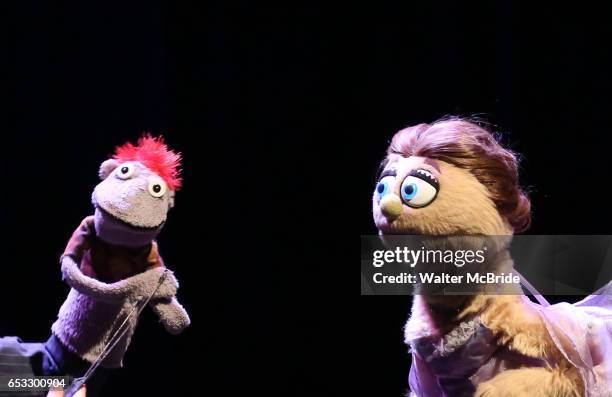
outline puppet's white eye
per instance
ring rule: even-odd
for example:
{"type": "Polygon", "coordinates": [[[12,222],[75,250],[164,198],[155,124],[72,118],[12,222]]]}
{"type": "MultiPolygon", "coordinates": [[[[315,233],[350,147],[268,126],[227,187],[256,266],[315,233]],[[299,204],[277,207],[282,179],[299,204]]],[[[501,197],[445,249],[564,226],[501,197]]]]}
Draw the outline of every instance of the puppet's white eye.
{"type": "Polygon", "coordinates": [[[154,197],[159,198],[163,196],[166,192],[167,188],[165,183],[163,180],[159,179],[154,179],[150,181],[149,180],[148,189],[149,193],[154,197]]]}
{"type": "Polygon", "coordinates": [[[381,178],[377,185],[376,189],[376,193],[375,193],[378,200],[379,200],[391,191],[395,182],[395,177],[393,176],[386,176],[382,178],[381,178]]]}
{"type": "Polygon", "coordinates": [[[127,179],[130,178],[133,174],[135,170],[135,168],[134,164],[128,163],[124,163],[120,165],[119,166],[116,174],[119,178],[123,179],[127,179]]]}
{"type": "Polygon", "coordinates": [[[403,182],[401,188],[401,196],[404,203],[410,207],[419,208],[426,206],[432,202],[436,198],[439,188],[439,183],[430,172],[422,170],[414,170],[408,175],[403,182]]]}

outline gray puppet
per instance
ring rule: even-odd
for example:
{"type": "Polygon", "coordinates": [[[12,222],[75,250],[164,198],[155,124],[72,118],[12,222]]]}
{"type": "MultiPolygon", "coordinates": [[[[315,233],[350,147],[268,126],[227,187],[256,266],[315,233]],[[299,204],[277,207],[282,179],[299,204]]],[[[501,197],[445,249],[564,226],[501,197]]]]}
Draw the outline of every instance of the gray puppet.
{"type": "Polygon", "coordinates": [[[181,184],[179,173],[181,155],[167,148],[161,137],[157,139],[145,134],[135,146],[129,143],[117,148],[113,157],[102,163],[99,174],[102,181],[94,189],[92,200],[95,210],[94,215],[84,219],[72,236],[61,258],[61,267],[64,280],[72,287],[52,327],[52,336],[47,345],[59,373],[81,376],[83,366],[95,362],[102,354],[101,368],[120,368],[138,320],[139,306],[145,301],[156,313],[167,330],[177,335],[191,323],[188,315],[176,298],[178,283],[172,272],[166,268],[159,253],[155,239],[165,223],[168,210],[174,205],[174,194],[181,184]],[[107,353],[103,351],[123,323],[125,330],[107,353]]]}

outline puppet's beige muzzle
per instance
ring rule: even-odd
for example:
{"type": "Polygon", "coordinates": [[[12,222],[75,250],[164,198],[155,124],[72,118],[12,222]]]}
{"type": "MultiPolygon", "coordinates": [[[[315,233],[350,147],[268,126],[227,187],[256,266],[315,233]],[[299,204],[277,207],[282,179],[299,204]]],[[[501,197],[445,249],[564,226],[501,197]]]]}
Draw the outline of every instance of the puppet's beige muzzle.
{"type": "Polygon", "coordinates": [[[394,220],[401,214],[402,210],[402,203],[400,199],[397,195],[393,194],[388,194],[382,198],[379,203],[380,209],[383,215],[390,221],[394,220]]]}

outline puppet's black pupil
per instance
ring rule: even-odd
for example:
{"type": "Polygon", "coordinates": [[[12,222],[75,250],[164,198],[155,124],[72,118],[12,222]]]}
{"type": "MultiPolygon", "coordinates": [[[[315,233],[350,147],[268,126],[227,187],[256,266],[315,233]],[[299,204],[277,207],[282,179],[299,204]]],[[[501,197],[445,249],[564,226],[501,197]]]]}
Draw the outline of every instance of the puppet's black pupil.
{"type": "Polygon", "coordinates": [[[378,184],[377,190],[379,194],[382,194],[385,188],[385,187],[383,183],[379,183],[381,184],[378,184]]]}
{"type": "Polygon", "coordinates": [[[122,173],[125,174],[127,173],[129,169],[127,168],[129,167],[122,167],[121,170],[122,173]]]}
{"type": "Polygon", "coordinates": [[[161,186],[158,184],[156,184],[153,186],[153,190],[155,193],[159,193],[161,190],[161,186]]]}
{"type": "Polygon", "coordinates": [[[405,186],[404,191],[404,192],[406,195],[410,195],[412,194],[414,190],[414,186],[412,184],[405,186]]]}

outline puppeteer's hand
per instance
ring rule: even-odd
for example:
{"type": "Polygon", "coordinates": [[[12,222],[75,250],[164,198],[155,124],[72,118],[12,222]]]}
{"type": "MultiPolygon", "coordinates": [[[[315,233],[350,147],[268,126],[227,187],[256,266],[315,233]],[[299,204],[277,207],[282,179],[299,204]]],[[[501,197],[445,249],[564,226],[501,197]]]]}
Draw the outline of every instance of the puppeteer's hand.
{"type": "MultiPolygon", "coordinates": [[[[64,397],[64,391],[62,390],[52,390],[48,393],[47,397],[64,397]]],[[[78,397],[86,397],[86,387],[83,387],[73,396],[78,397]]]]}

